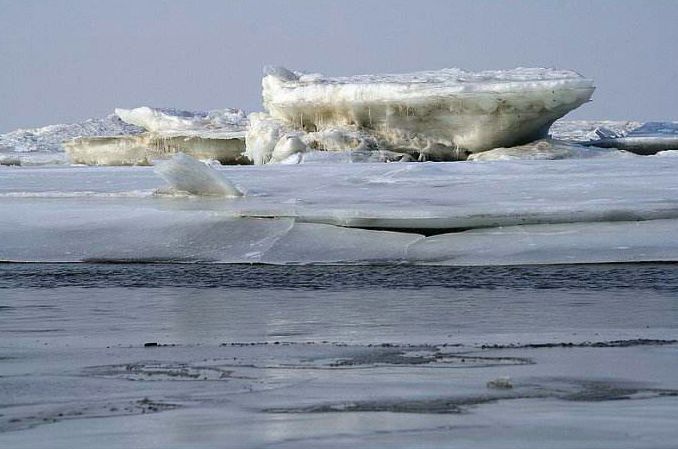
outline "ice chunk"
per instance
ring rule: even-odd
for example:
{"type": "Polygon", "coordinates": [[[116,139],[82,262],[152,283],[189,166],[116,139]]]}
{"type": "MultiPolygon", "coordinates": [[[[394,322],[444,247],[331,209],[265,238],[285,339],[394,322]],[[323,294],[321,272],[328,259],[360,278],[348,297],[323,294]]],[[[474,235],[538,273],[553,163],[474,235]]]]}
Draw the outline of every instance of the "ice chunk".
{"type": "Polygon", "coordinates": [[[453,69],[398,75],[371,75],[331,78],[315,75],[295,74],[294,78],[269,71],[262,81],[264,105],[271,116],[298,130],[313,132],[331,128],[353,126],[372,134],[382,149],[419,153],[428,158],[457,160],[465,158],[467,153],[527,143],[545,135],[552,122],[587,101],[593,92],[592,81],[574,72],[561,70],[520,68],[506,71],[489,71],[474,73],[453,69]]]}
{"type": "Polygon", "coordinates": [[[171,185],[174,190],[188,193],[196,195],[212,195],[230,197],[237,197],[242,196],[242,192],[236,188],[233,184],[223,177],[219,172],[205,164],[193,158],[182,153],[179,153],[169,160],[158,164],[155,168],[155,172],[171,185]]]}
{"type": "Polygon", "coordinates": [[[565,141],[560,141],[549,139],[543,139],[528,144],[509,148],[499,148],[483,152],[470,155],[468,160],[483,161],[512,160],[546,160],[569,159],[606,158],[633,157],[634,155],[628,152],[611,149],[588,147],[565,141]]]}
{"type": "Polygon", "coordinates": [[[277,163],[288,159],[290,156],[303,153],[309,150],[308,148],[300,138],[299,135],[293,134],[287,134],[278,140],[272,152],[270,162],[273,163],[277,163]]]}
{"type": "Polygon", "coordinates": [[[155,159],[166,159],[177,153],[181,152],[202,160],[216,160],[223,164],[245,164],[249,162],[243,155],[244,149],[244,141],[239,138],[223,138],[203,137],[192,135],[162,136],[155,133],[145,133],[131,136],[97,137],[87,137],[77,138],[64,143],[64,147],[70,161],[75,164],[120,166],[129,165],[150,165],[155,159]]]}
{"type": "Polygon", "coordinates": [[[262,113],[253,113],[249,115],[249,126],[246,133],[246,145],[245,156],[249,158],[255,165],[260,165],[268,163],[271,159],[274,150],[279,140],[292,130],[282,122],[271,118],[268,114],[262,113]]]}
{"type": "Polygon", "coordinates": [[[224,164],[244,164],[249,162],[243,155],[245,147],[244,142],[247,119],[242,111],[235,109],[228,109],[205,112],[198,112],[142,107],[134,109],[116,109],[116,115],[126,122],[144,128],[147,132],[140,134],[110,137],[101,136],[77,138],[67,142],[64,146],[71,162],[79,164],[96,165],[149,165],[153,159],[164,159],[178,152],[182,152],[203,160],[216,160],[224,164]]]}

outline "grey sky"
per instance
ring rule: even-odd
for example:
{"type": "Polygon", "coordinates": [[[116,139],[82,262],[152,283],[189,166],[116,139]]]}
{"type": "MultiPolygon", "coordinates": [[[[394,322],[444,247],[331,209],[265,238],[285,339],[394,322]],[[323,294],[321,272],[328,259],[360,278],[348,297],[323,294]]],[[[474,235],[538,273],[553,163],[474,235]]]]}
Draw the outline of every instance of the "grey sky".
{"type": "Polygon", "coordinates": [[[74,121],[110,113],[117,106],[168,106],[201,110],[237,106],[248,111],[259,110],[261,67],[270,64],[335,75],[458,67],[474,70],[526,66],[550,66],[573,69],[596,80],[597,90],[592,101],[569,117],[654,120],[678,120],[678,54],[678,1],[546,1],[344,0],[228,1],[224,0],[166,1],[66,1],[0,0],[0,131],[74,121]]]}

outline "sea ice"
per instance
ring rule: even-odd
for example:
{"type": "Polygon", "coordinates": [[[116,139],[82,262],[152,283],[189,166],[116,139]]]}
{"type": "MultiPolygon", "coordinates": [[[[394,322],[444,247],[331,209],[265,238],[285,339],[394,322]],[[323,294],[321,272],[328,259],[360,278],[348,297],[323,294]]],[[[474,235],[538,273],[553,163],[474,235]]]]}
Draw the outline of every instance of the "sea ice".
{"type": "Polygon", "coordinates": [[[448,265],[491,265],[659,261],[677,261],[678,204],[676,200],[678,157],[643,157],[550,161],[501,161],[478,163],[325,164],[222,167],[212,168],[183,154],[158,169],[174,189],[192,194],[157,193],[160,181],[150,168],[0,168],[0,207],[11,212],[0,216],[0,260],[47,261],[122,260],[243,263],[402,263],[448,265]],[[233,185],[247,194],[231,199],[204,193],[228,194],[233,185]]]}
{"type": "Polygon", "coordinates": [[[662,151],[673,150],[678,150],[678,122],[648,122],[624,134],[608,135],[603,134],[599,135],[599,139],[583,143],[586,145],[604,148],[614,148],[642,155],[652,155],[662,151]]]}
{"type": "Polygon", "coordinates": [[[561,140],[579,142],[583,142],[597,140],[604,136],[622,136],[639,127],[644,123],[636,121],[585,120],[561,120],[554,122],[549,131],[550,137],[557,140],[561,140]]]}
{"type": "Polygon", "coordinates": [[[245,164],[249,161],[243,156],[245,132],[248,122],[244,113],[236,109],[229,109],[199,112],[143,107],[132,109],[115,109],[116,115],[125,122],[145,129],[146,133],[108,137],[84,137],[71,140],[64,144],[67,155],[72,163],[91,165],[150,165],[154,159],[165,159],[175,153],[182,152],[204,160],[215,160],[225,164],[245,164]]]}
{"type": "Polygon", "coordinates": [[[243,138],[226,138],[204,137],[190,134],[169,136],[146,132],[141,134],[121,136],[101,137],[82,137],[65,142],[64,147],[70,161],[75,164],[110,166],[141,165],[152,165],[153,161],[159,159],[166,159],[179,152],[185,153],[202,160],[215,160],[225,164],[245,164],[249,161],[243,156],[244,148],[243,138]]]}
{"type": "Polygon", "coordinates": [[[196,195],[212,195],[228,197],[240,197],[243,193],[218,172],[205,164],[193,158],[182,153],[175,155],[172,159],[162,162],[155,167],[155,172],[168,182],[176,191],[184,192],[196,195]]]}
{"type": "Polygon", "coordinates": [[[144,130],[123,121],[116,115],[112,114],[104,118],[98,119],[89,119],[78,123],[51,125],[39,128],[25,129],[19,129],[0,135],[0,152],[8,152],[8,151],[25,153],[36,152],[63,152],[62,143],[67,140],[83,136],[113,136],[139,134],[144,130]]]}
{"type": "Polygon", "coordinates": [[[507,148],[498,148],[478,153],[471,154],[468,159],[476,161],[509,160],[547,160],[570,159],[607,158],[632,157],[633,153],[606,148],[588,147],[578,144],[572,142],[549,139],[542,139],[523,145],[507,148]]]}
{"type": "Polygon", "coordinates": [[[247,129],[245,140],[246,144],[245,155],[256,165],[261,165],[270,162],[275,147],[279,140],[283,138],[290,130],[282,123],[273,119],[265,113],[253,113],[249,115],[249,125],[247,129]]]}
{"type": "Polygon", "coordinates": [[[145,129],[150,132],[163,136],[187,136],[191,135],[205,137],[233,137],[244,138],[244,132],[248,122],[245,113],[238,109],[224,109],[205,112],[197,111],[187,111],[170,108],[152,108],[144,106],[132,109],[115,108],[115,114],[125,122],[145,129]]]}
{"type": "Polygon", "coordinates": [[[0,135],[0,165],[15,165],[19,166],[44,165],[55,165],[66,164],[68,160],[64,152],[63,142],[72,139],[82,136],[105,136],[136,135],[144,131],[140,128],[126,123],[114,115],[99,119],[89,119],[79,123],[51,125],[40,128],[24,129],[19,129],[0,135]]]}
{"type": "Polygon", "coordinates": [[[474,73],[453,69],[397,75],[370,75],[330,78],[317,74],[304,74],[283,69],[268,70],[262,81],[264,106],[270,116],[265,122],[270,126],[308,132],[321,132],[329,128],[351,132],[357,128],[370,134],[381,149],[417,154],[424,159],[456,160],[465,159],[468,153],[523,144],[545,136],[549,127],[555,120],[589,100],[594,88],[591,81],[572,71],[521,68],[507,71],[489,71],[474,73]]]}

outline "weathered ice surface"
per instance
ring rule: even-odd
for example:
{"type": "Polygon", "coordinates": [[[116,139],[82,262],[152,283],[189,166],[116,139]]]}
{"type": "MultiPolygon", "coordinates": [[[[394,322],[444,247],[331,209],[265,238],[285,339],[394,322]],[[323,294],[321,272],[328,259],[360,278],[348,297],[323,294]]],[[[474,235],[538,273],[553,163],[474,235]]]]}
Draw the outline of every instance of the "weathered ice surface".
{"type": "Polygon", "coordinates": [[[466,154],[496,148],[523,144],[545,136],[550,125],[569,111],[588,101],[594,89],[591,81],[574,72],[550,69],[520,69],[472,73],[454,69],[396,75],[368,75],[331,78],[316,74],[305,74],[279,68],[268,70],[262,82],[264,106],[272,119],[293,130],[309,132],[347,128],[349,133],[356,127],[369,133],[381,149],[419,154],[423,158],[446,160],[466,159],[466,154]]]}

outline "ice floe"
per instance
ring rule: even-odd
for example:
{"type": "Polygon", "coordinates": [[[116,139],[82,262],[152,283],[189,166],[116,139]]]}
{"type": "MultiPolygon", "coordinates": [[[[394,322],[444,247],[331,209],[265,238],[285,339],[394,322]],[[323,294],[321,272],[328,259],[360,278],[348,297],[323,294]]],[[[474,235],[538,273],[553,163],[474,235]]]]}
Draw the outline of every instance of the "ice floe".
{"type": "Polygon", "coordinates": [[[123,260],[232,263],[400,263],[458,265],[484,265],[662,261],[678,261],[678,216],[676,158],[658,157],[548,161],[511,161],[476,163],[442,163],[362,164],[357,168],[349,164],[303,164],[293,168],[284,165],[211,168],[184,155],[158,168],[175,189],[194,193],[179,195],[157,194],[163,181],[148,168],[29,168],[1,171],[0,205],[13,213],[0,216],[0,260],[49,261],[123,260]],[[247,192],[243,197],[229,199],[204,194],[223,184],[247,192]]]}

